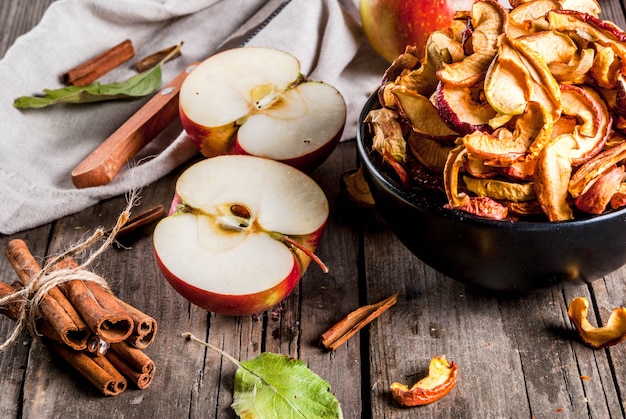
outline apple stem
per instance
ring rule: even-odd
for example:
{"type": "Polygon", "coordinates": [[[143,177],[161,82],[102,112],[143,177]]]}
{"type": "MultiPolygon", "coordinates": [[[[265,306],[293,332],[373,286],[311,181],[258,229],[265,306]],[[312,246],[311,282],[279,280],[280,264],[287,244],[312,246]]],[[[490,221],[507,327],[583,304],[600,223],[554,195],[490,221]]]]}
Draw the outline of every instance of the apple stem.
{"type": "Polygon", "coordinates": [[[285,235],[281,234],[280,239],[285,242],[286,242],[302,251],[314,261],[321,268],[324,273],[328,273],[329,269],[319,257],[313,252],[309,249],[305,247],[300,243],[285,235]]]}
{"type": "Polygon", "coordinates": [[[220,354],[221,355],[226,358],[238,367],[243,367],[239,361],[231,355],[217,347],[211,344],[196,337],[190,332],[184,332],[181,336],[187,340],[191,340],[201,344],[220,354]]]}

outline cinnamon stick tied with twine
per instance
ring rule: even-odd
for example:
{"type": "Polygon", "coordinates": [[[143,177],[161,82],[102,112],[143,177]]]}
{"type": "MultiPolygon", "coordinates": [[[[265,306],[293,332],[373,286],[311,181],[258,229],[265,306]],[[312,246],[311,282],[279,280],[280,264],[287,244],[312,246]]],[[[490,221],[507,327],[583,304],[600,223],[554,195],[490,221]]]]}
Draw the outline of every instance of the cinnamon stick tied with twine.
{"type": "MultiPolygon", "coordinates": [[[[21,283],[16,282],[10,285],[4,283],[0,283],[0,300],[9,297],[12,301],[6,304],[0,306],[0,313],[13,320],[16,321],[20,318],[23,308],[22,309],[23,302],[19,301],[13,300],[13,294],[21,290],[23,287],[21,283]]],[[[37,330],[42,336],[60,343],[65,343],[61,337],[52,326],[45,316],[37,319],[37,330]]]]}
{"type": "MultiPolygon", "coordinates": [[[[59,285],[69,301],[76,309],[92,332],[97,336],[110,343],[120,342],[129,337],[133,330],[134,326],[133,320],[123,307],[119,304],[113,294],[106,291],[98,284],[92,281],[72,280],[59,285]]],[[[67,258],[57,264],[59,269],[78,269],[78,265],[72,258],[67,258]]]]}
{"type": "MultiPolygon", "coordinates": [[[[156,338],[157,324],[155,319],[117,297],[111,292],[102,288],[99,284],[89,281],[69,281],[61,286],[69,300],[83,317],[92,331],[98,336],[110,344],[126,340],[138,348],[145,349],[156,338]]],[[[79,265],[71,258],[65,258],[62,263],[66,268],[73,269],[79,265]]]]}
{"type": "MultiPolygon", "coordinates": [[[[81,350],[86,348],[87,340],[90,334],[88,326],[60,289],[56,286],[46,291],[38,305],[38,310],[61,341],[74,350],[81,350]]],[[[6,250],[6,256],[24,286],[28,286],[40,273],[42,269],[30,252],[24,240],[15,239],[10,241],[6,250]]],[[[20,315],[26,315],[26,310],[20,315]]],[[[21,331],[16,329],[16,334],[21,331]]]]}
{"type": "Polygon", "coordinates": [[[321,345],[328,350],[335,350],[368,324],[378,317],[392,306],[396,304],[399,292],[375,304],[363,306],[350,313],[343,319],[338,322],[321,335],[321,345]]]}
{"type": "Polygon", "coordinates": [[[155,374],[156,368],[154,363],[151,358],[140,350],[125,342],[111,344],[111,350],[107,352],[106,357],[111,364],[134,384],[140,389],[144,389],[150,385],[155,374]]]}
{"type": "Polygon", "coordinates": [[[78,351],[74,351],[58,343],[51,343],[52,349],[68,362],[74,368],[105,395],[110,396],[120,395],[127,387],[127,380],[111,363],[105,356],[90,356],[84,352],[78,351]]]}
{"type": "Polygon", "coordinates": [[[94,58],[87,61],[69,70],[61,76],[62,82],[67,85],[80,86],[85,86],[95,81],[112,70],[134,57],[135,53],[134,47],[131,40],[127,39],[94,58]]]}

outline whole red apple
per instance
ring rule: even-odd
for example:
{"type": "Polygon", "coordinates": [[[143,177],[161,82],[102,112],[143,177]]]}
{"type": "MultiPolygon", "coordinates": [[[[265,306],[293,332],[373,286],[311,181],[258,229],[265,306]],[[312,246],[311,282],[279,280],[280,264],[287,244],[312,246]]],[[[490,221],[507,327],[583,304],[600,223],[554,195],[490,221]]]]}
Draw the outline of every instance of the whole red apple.
{"type": "Polygon", "coordinates": [[[429,36],[433,31],[442,29],[451,25],[456,11],[465,10],[470,10],[474,0],[360,0],[360,12],[364,32],[373,48],[384,58],[390,62],[404,52],[407,45],[416,45],[419,51],[423,51],[429,36]]]}

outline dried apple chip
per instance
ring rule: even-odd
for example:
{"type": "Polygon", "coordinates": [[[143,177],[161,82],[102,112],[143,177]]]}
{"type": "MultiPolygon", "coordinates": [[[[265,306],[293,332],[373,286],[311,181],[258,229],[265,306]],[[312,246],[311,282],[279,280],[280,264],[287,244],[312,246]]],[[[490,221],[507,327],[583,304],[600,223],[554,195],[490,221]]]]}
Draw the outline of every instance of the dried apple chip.
{"type": "Polygon", "coordinates": [[[559,0],[562,9],[573,10],[588,14],[598,17],[601,11],[599,3],[595,0],[559,0]]]}
{"type": "Polygon", "coordinates": [[[592,182],[595,178],[620,161],[626,158],[626,141],[607,149],[598,154],[579,167],[572,176],[569,182],[568,191],[573,198],[577,198],[581,194],[585,192],[592,184],[592,182]]]}
{"type": "Polygon", "coordinates": [[[511,182],[495,179],[479,179],[468,176],[463,176],[464,183],[469,191],[479,196],[488,197],[497,200],[516,202],[522,202],[535,200],[536,196],[533,183],[531,182],[525,183],[511,182]]]}
{"type": "Polygon", "coordinates": [[[451,84],[467,86],[474,85],[482,76],[489,66],[497,51],[497,40],[500,35],[505,32],[508,25],[508,14],[502,5],[493,0],[482,0],[474,3],[471,10],[472,42],[473,53],[461,61],[450,64],[444,64],[442,69],[437,74],[440,80],[451,84]]]}
{"type": "Polygon", "coordinates": [[[429,170],[436,173],[443,173],[447,157],[452,147],[435,140],[422,136],[412,131],[408,136],[407,140],[412,153],[417,159],[421,163],[429,170]]]}
{"type": "Polygon", "coordinates": [[[605,46],[610,46],[623,61],[626,61],[626,33],[624,32],[611,22],[602,20],[592,15],[572,10],[554,10],[547,13],[547,17],[551,29],[566,32],[564,33],[573,32],[587,40],[605,46]]]}
{"type": "Polygon", "coordinates": [[[577,208],[585,212],[593,214],[601,214],[606,208],[615,193],[617,193],[624,178],[624,166],[615,166],[598,177],[588,189],[576,199],[575,204],[577,208]]]}
{"type": "Polygon", "coordinates": [[[591,348],[598,349],[617,344],[626,339],[626,308],[622,307],[615,308],[612,312],[605,326],[599,327],[593,327],[587,318],[588,310],[588,300],[583,297],[576,297],[570,303],[568,309],[568,316],[576,328],[582,341],[591,348]]]}
{"type": "Polygon", "coordinates": [[[558,221],[573,219],[573,212],[567,201],[568,197],[568,185],[572,170],[570,152],[576,146],[574,141],[568,134],[557,138],[556,141],[546,146],[538,156],[535,172],[535,188],[538,200],[545,213],[550,221],[558,221]]]}
{"type": "Polygon", "coordinates": [[[391,383],[390,387],[393,398],[402,406],[410,407],[424,405],[432,403],[440,399],[446,395],[455,387],[458,374],[458,367],[456,363],[446,359],[445,355],[432,358],[429,364],[428,375],[417,382],[410,389],[407,385],[396,382],[391,383]]]}
{"type": "Polygon", "coordinates": [[[518,37],[546,30],[548,24],[545,16],[549,10],[557,10],[562,7],[557,0],[533,0],[522,4],[512,9],[509,13],[509,18],[508,35],[514,37],[518,37]]]}
{"type": "Polygon", "coordinates": [[[596,45],[596,53],[594,58],[592,67],[590,68],[589,73],[599,86],[608,89],[616,89],[618,76],[620,75],[621,60],[617,56],[611,47],[605,47],[601,45],[596,45]]]}
{"type": "Polygon", "coordinates": [[[402,86],[398,86],[391,91],[397,97],[398,110],[401,116],[407,119],[410,123],[414,131],[422,135],[432,138],[437,138],[450,141],[458,137],[458,133],[448,127],[442,119],[436,107],[432,104],[428,98],[406,88],[402,86]]]}

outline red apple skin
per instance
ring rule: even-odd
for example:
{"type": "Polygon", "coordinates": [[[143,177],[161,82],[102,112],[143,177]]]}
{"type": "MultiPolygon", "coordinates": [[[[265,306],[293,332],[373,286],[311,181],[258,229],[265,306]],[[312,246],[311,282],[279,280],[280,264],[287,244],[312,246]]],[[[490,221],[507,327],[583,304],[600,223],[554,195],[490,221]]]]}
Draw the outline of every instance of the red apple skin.
{"type": "MultiPolygon", "coordinates": [[[[332,139],[321,147],[308,154],[291,159],[274,159],[276,160],[296,168],[308,174],[321,165],[331,154],[334,151],[341,139],[345,125],[345,122],[342,127],[332,139]]],[[[250,155],[246,150],[241,147],[238,141],[235,141],[232,148],[229,150],[229,154],[250,155]]],[[[268,156],[259,156],[263,158],[268,156]]]]}
{"type": "Polygon", "coordinates": [[[201,125],[189,119],[183,109],[179,109],[179,114],[181,123],[188,137],[201,153],[204,157],[208,158],[223,154],[231,154],[230,150],[232,149],[236,131],[234,127],[232,131],[228,130],[219,131],[221,127],[209,127],[201,125]],[[207,147],[207,144],[211,144],[211,147],[207,147]]]}
{"type": "Polygon", "coordinates": [[[360,0],[360,12],[363,29],[366,36],[374,50],[390,63],[405,51],[406,45],[417,45],[419,53],[423,53],[428,37],[433,31],[442,29],[451,25],[455,12],[461,10],[470,10],[474,0],[360,0]]]}
{"type": "Polygon", "coordinates": [[[187,283],[170,272],[163,264],[157,254],[154,255],[158,266],[169,284],[182,296],[191,303],[205,310],[216,313],[228,316],[243,316],[261,313],[272,308],[281,302],[292,292],[301,277],[301,271],[298,263],[294,263],[294,268],[287,278],[272,288],[257,293],[241,295],[225,295],[216,293],[198,288],[187,283]]]}

